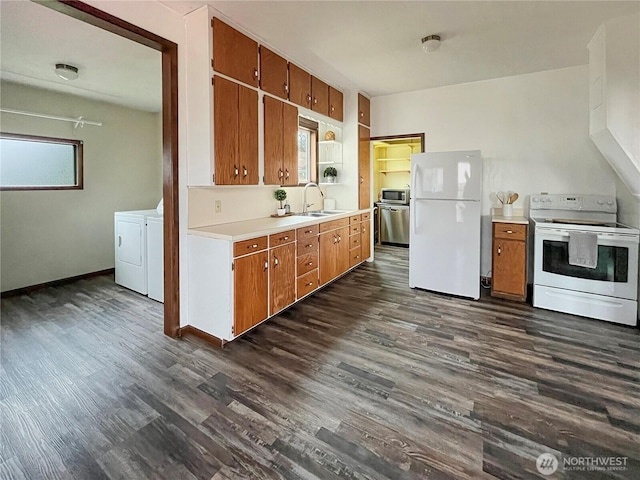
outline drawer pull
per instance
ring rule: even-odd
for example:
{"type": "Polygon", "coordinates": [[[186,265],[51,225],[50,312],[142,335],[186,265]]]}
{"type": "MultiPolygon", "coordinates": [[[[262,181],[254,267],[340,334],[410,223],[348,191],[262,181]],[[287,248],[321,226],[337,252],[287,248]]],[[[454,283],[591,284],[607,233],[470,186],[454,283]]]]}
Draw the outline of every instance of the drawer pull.
{"type": "Polygon", "coordinates": [[[280,237],[281,240],[286,240],[284,241],[288,240],[289,237],[287,236],[283,237],[280,237]]]}
{"type": "Polygon", "coordinates": [[[239,174],[239,170],[237,166],[235,164],[234,167],[234,175],[236,178],[239,174]]]}
{"type": "Polygon", "coordinates": [[[501,254],[501,245],[498,245],[497,252],[498,256],[502,255],[501,254]]]}
{"type": "Polygon", "coordinates": [[[250,246],[247,246],[247,248],[257,248],[258,246],[258,244],[254,244],[250,246]]]}
{"type": "Polygon", "coordinates": [[[312,266],[313,264],[313,262],[310,262],[306,265],[308,266],[312,266]]]}
{"type": "Polygon", "coordinates": [[[512,234],[514,232],[511,230],[506,230],[507,235],[508,234],[512,234]]]}
{"type": "Polygon", "coordinates": [[[307,247],[305,248],[310,248],[314,246],[313,244],[309,244],[305,246],[307,247]]]}
{"type": "Polygon", "coordinates": [[[264,267],[265,272],[268,268],[268,261],[265,261],[264,266],[264,267]]]}
{"type": "Polygon", "coordinates": [[[248,172],[246,166],[243,166],[243,176],[246,177],[247,177],[248,172]]]}
{"type": "Polygon", "coordinates": [[[254,78],[256,78],[257,80],[258,76],[258,70],[256,69],[254,69],[253,74],[254,78]]]}
{"type": "Polygon", "coordinates": [[[309,234],[314,232],[313,231],[313,230],[308,230],[303,233],[309,234]]]}
{"type": "Polygon", "coordinates": [[[308,282],[310,283],[305,284],[305,286],[312,286],[313,284],[313,282],[308,282]]]}
{"type": "Polygon", "coordinates": [[[276,266],[280,263],[279,262],[278,258],[274,256],[274,266],[276,266]]]}

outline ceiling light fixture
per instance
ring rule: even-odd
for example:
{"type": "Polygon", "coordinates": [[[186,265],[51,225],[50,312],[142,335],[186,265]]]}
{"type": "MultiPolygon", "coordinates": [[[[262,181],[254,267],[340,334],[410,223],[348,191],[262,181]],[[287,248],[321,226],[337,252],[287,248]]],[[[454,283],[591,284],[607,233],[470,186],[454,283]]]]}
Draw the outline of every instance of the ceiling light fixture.
{"type": "Polygon", "coordinates": [[[74,66],[60,63],[55,65],[55,71],[56,75],[65,80],[71,81],[77,79],[79,75],[78,72],[78,68],[74,66]]]}
{"type": "Polygon", "coordinates": [[[432,52],[438,49],[440,45],[441,37],[438,35],[428,35],[422,39],[422,45],[425,52],[432,52]]]}

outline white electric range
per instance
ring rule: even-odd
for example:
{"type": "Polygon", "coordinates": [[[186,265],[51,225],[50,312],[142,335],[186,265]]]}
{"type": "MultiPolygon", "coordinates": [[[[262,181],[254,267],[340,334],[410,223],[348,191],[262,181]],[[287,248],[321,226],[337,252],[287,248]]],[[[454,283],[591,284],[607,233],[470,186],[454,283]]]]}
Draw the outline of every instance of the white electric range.
{"type": "Polygon", "coordinates": [[[553,195],[532,195],[530,205],[530,217],[533,223],[534,246],[533,265],[533,306],[628,325],[637,325],[638,275],[638,248],[640,240],[640,231],[617,222],[617,205],[615,197],[600,195],[553,195]],[[569,243],[574,232],[587,233],[597,238],[597,263],[595,268],[572,265],[569,260],[569,243]]]}

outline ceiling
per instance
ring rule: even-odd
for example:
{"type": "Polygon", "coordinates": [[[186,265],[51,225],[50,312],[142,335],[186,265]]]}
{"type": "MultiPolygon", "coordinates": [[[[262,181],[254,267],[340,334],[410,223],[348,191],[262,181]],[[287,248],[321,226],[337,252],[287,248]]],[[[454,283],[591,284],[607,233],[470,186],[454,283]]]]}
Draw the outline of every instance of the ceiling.
{"type": "Polygon", "coordinates": [[[156,113],[161,110],[162,73],[160,52],[80,21],[30,1],[0,1],[0,78],[8,81],[71,94],[156,113]],[[79,67],[79,78],[70,82],[57,77],[54,71],[55,63],[64,63],[79,67]]]}
{"type": "MultiPolygon", "coordinates": [[[[211,5],[221,17],[329,83],[344,90],[357,89],[376,96],[586,64],[588,60],[586,45],[599,25],[608,19],[640,11],[640,2],[592,1],[469,1],[409,1],[202,1],[160,0],[162,4],[183,15],[206,4],[211,5]],[[427,54],[421,49],[421,37],[439,33],[443,42],[438,50],[427,54]]],[[[30,2],[23,1],[0,1],[0,78],[47,89],[65,92],[149,111],[161,110],[161,54],[156,51],[30,2]],[[80,68],[80,77],[72,82],[63,81],[54,74],[54,63],[69,63],[80,68]]]]}

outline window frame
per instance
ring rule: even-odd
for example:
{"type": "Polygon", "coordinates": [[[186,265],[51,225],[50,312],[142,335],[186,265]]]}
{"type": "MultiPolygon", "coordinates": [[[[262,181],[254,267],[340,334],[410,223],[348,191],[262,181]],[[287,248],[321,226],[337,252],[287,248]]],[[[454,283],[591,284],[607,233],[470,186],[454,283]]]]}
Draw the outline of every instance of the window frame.
{"type": "MultiPolygon", "coordinates": [[[[298,124],[298,129],[302,128],[311,131],[310,139],[316,148],[310,149],[311,155],[309,161],[309,182],[318,183],[318,174],[319,134],[319,123],[310,119],[300,116],[298,124]]],[[[298,186],[304,186],[307,184],[299,181],[298,186]]]]}
{"type": "Polygon", "coordinates": [[[44,185],[40,186],[35,185],[31,186],[5,186],[0,184],[0,191],[25,191],[48,190],[83,190],[83,141],[70,139],[32,135],[18,134],[14,133],[0,132],[0,139],[10,139],[34,142],[43,143],[49,143],[67,145],[73,145],[75,153],[75,169],[76,185],[54,185],[48,186],[44,185]]]}

